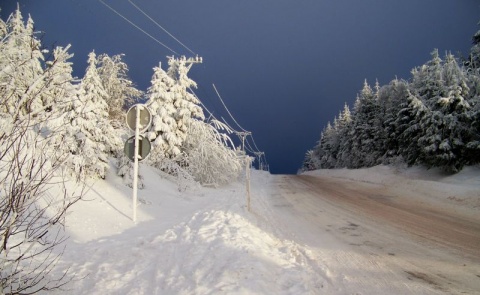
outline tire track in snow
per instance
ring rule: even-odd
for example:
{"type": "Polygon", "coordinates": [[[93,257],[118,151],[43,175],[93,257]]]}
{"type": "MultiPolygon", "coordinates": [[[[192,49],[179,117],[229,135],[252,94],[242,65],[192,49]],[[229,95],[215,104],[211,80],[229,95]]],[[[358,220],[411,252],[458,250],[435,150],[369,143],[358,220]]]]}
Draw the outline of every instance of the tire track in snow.
{"type": "Polygon", "coordinates": [[[342,215],[334,208],[315,201],[316,196],[307,190],[305,185],[296,181],[294,176],[280,176],[274,176],[267,198],[258,203],[263,203],[265,219],[276,225],[276,233],[280,236],[284,236],[299,243],[306,244],[304,248],[309,250],[310,263],[319,274],[326,276],[329,292],[335,294],[354,294],[361,290],[369,290],[369,294],[439,294],[440,291],[431,286],[416,282],[410,282],[406,275],[400,270],[391,270],[384,260],[376,254],[360,251],[357,247],[338,239],[338,235],[331,235],[330,231],[342,232],[343,235],[361,236],[363,228],[352,222],[350,217],[342,215]]]}

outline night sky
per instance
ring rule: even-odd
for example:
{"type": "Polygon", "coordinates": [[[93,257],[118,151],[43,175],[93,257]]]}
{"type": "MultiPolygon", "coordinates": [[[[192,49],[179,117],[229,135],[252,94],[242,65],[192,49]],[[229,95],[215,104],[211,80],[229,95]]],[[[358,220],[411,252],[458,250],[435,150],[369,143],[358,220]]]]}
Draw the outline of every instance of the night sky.
{"type": "MultiPolygon", "coordinates": [[[[265,152],[271,173],[296,173],[301,166],[306,151],[315,145],[324,126],[335,117],[347,102],[351,107],[366,78],[372,87],[377,79],[382,86],[396,77],[409,80],[411,69],[426,62],[436,47],[442,55],[448,50],[458,56],[468,54],[473,34],[480,28],[480,2],[476,0],[408,0],[396,1],[374,0],[247,0],[238,1],[218,0],[131,0],[159,24],[195,53],[203,58],[203,64],[193,66],[189,76],[198,83],[197,94],[210,111],[218,118],[224,117],[235,129],[239,130],[223,107],[211,84],[215,85],[233,116],[242,127],[251,132],[259,150],[265,152]]],[[[130,77],[139,89],[145,90],[149,87],[154,67],[161,63],[166,71],[166,56],[177,55],[194,56],[191,52],[176,41],[140,12],[127,0],[105,0],[103,1],[178,54],[173,53],[134,27],[97,0],[0,0],[0,16],[5,20],[15,9],[18,2],[25,19],[31,14],[38,30],[44,32],[42,43],[45,47],[72,45],[74,76],[83,77],[88,53],[93,50],[98,54],[126,54],[124,60],[130,67],[130,77]]]]}

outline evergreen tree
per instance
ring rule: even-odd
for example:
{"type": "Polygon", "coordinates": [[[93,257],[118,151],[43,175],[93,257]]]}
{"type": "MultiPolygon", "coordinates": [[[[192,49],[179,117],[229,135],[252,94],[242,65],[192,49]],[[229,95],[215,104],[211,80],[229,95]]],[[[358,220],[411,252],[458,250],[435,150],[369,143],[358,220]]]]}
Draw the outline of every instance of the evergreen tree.
{"type": "Polygon", "coordinates": [[[464,65],[469,69],[478,72],[480,68],[480,30],[478,30],[474,35],[472,38],[472,45],[468,59],[464,61],[464,65]]]}
{"type": "Polygon", "coordinates": [[[164,158],[173,158],[181,153],[180,148],[183,140],[177,134],[177,122],[175,116],[177,110],[174,104],[174,96],[171,90],[176,82],[159,66],[154,68],[154,74],[151,81],[152,85],[148,88],[147,95],[148,99],[147,103],[152,113],[152,124],[147,135],[148,139],[153,142],[151,154],[149,158],[152,163],[158,163],[164,158]]]}
{"type": "Polygon", "coordinates": [[[352,126],[352,117],[350,109],[346,103],[345,103],[343,111],[339,114],[339,118],[336,123],[336,128],[338,135],[339,146],[338,150],[336,167],[346,167],[350,166],[351,159],[350,156],[350,147],[351,143],[350,138],[350,134],[352,126]]]}
{"type": "Polygon", "coordinates": [[[149,104],[153,113],[153,124],[149,131],[148,136],[149,140],[154,142],[151,161],[160,161],[162,157],[173,159],[181,154],[182,150],[182,145],[187,136],[188,129],[192,119],[204,119],[203,111],[199,105],[200,101],[191,93],[186,91],[192,87],[196,87],[196,83],[186,76],[192,64],[187,65],[187,61],[184,57],[177,59],[170,57],[168,62],[170,66],[166,74],[160,66],[154,69],[155,73],[152,79],[152,85],[148,90],[149,104]]]}
{"type": "Polygon", "coordinates": [[[376,147],[377,146],[376,139],[379,133],[377,120],[377,116],[379,109],[376,95],[365,80],[364,86],[360,94],[356,101],[354,108],[352,137],[352,148],[351,153],[353,161],[351,166],[356,168],[372,166],[376,164],[379,157],[379,153],[376,147]]]}
{"type": "Polygon", "coordinates": [[[60,156],[65,155],[70,153],[70,148],[75,145],[71,140],[69,133],[72,129],[69,117],[69,113],[73,108],[74,101],[77,100],[78,87],[74,83],[74,79],[72,76],[72,63],[68,61],[73,55],[68,52],[70,45],[64,47],[56,47],[53,52],[53,60],[47,62],[47,73],[48,87],[44,90],[47,106],[43,115],[48,116],[48,120],[45,120],[47,129],[51,139],[50,145],[52,154],[60,156]]]}
{"type": "Polygon", "coordinates": [[[419,142],[424,148],[424,158],[422,158],[424,164],[430,167],[441,167],[451,171],[457,171],[462,168],[466,161],[463,156],[466,142],[469,140],[469,130],[471,123],[469,112],[471,107],[467,99],[469,92],[467,74],[465,70],[459,66],[453,55],[449,54],[445,57],[445,61],[441,66],[441,73],[434,78],[441,79],[434,84],[439,85],[434,97],[429,99],[430,105],[430,116],[424,118],[422,124],[425,131],[424,135],[419,138],[419,142]]]}
{"type": "Polygon", "coordinates": [[[197,84],[187,76],[192,64],[187,65],[187,61],[185,57],[177,59],[171,57],[168,62],[169,64],[169,68],[167,74],[175,80],[176,82],[171,91],[173,94],[173,102],[176,109],[175,119],[177,123],[177,134],[181,139],[182,141],[185,140],[190,120],[194,118],[203,120],[205,118],[201,107],[199,106],[200,102],[193,94],[187,91],[188,89],[197,87],[197,84]]]}
{"type": "MultiPolygon", "coordinates": [[[[384,144],[385,150],[382,162],[386,164],[390,163],[392,161],[396,162],[399,155],[400,157],[400,144],[399,140],[401,133],[399,126],[397,126],[397,122],[399,113],[407,101],[408,93],[408,82],[396,79],[391,81],[389,85],[382,87],[379,96],[380,107],[383,111],[384,116],[383,116],[382,120],[384,128],[382,137],[386,139],[384,144]]],[[[401,120],[402,124],[406,122],[401,120]]]]}
{"type": "Polygon", "coordinates": [[[132,103],[143,94],[141,91],[135,88],[133,82],[128,77],[128,65],[122,60],[123,54],[115,55],[111,57],[105,53],[97,57],[97,65],[98,71],[103,87],[107,93],[106,101],[108,106],[109,119],[119,125],[124,122],[125,112],[124,107],[132,103]]]}
{"type": "Polygon", "coordinates": [[[41,42],[36,38],[33,28],[33,19],[29,17],[25,26],[22,15],[18,8],[8,19],[5,25],[6,35],[1,45],[2,57],[0,60],[0,91],[2,98],[6,103],[2,105],[0,112],[7,114],[15,118],[42,109],[43,105],[42,96],[38,95],[44,87],[43,72],[43,66],[44,57],[41,47],[41,42]]]}
{"type": "Polygon", "coordinates": [[[113,128],[108,119],[108,107],[106,101],[108,95],[103,86],[96,67],[96,56],[94,52],[91,52],[88,57],[88,65],[85,75],[80,82],[77,99],[74,100],[69,111],[66,116],[70,123],[68,131],[68,139],[66,143],[69,147],[72,156],[69,159],[68,165],[76,176],[80,178],[87,176],[96,176],[104,178],[108,167],[108,156],[119,149],[121,144],[118,139],[113,128]]]}
{"type": "Polygon", "coordinates": [[[401,104],[401,109],[398,113],[396,123],[396,129],[399,136],[399,153],[408,165],[412,165],[417,164],[422,152],[418,142],[419,138],[424,134],[423,126],[421,124],[422,119],[429,115],[429,110],[420,99],[409,91],[405,102],[401,104]]]}
{"type": "Polygon", "coordinates": [[[335,131],[329,121],[327,125],[321,134],[320,140],[315,152],[319,157],[320,168],[327,169],[335,168],[336,164],[335,143],[335,138],[336,136],[335,131]]]}

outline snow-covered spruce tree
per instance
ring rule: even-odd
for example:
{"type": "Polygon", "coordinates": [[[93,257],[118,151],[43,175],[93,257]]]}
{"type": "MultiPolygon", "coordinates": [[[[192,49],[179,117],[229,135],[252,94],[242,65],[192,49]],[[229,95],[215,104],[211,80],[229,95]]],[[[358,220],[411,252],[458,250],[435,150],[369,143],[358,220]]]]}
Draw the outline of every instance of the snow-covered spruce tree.
{"type": "Polygon", "coordinates": [[[194,178],[203,185],[217,186],[229,183],[237,178],[242,169],[242,162],[233,149],[231,149],[234,145],[227,133],[234,132],[228,126],[216,120],[212,120],[208,123],[204,122],[200,120],[192,119],[189,125],[187,136],[183,143],[182,147],[186,169],[194,178]]]}
{"type": "Polygon", "coordinates": [[[463,61],[467,68],[467,76],[468,76],[470,92],[468,100],[471,106],[469,113],[469,117],[472,121],[470,132],[470,138],[466,144],[466,148],[464,157],[469,160],[469,164],[476,164],[480,163],[480,30],[478,30],[472,38],[472,45],[468,60],[463,61]]]}
{"type": "Polygon", "coordinates": [[[70,112],[73,108],[73,104],[77,98],[78,88],[72,76],[72,63],[68,61],[73,55],[68,52],[70,45],[64,48],[60,47],[55,48],[53,52],[54,60],[46,62],[48,72],[49,86],[44,90],[45,95],[54,100],[51,105],[47,105],[47,110],[50,117],[46,122],[44,132],[47,132],[51,139],[51,153],[60,156],[65,155],[69,155],[71,150],[75,147],[76,143],[70,133],[72,129],[71,127],[70,112]]]}
{"type": "Polygon", "coordinates": [[[337,156],[337,162],[336,167],[340,168],[343,167],[349,167],[351,162],[350,153],[351,142],[351,138],[350,134],[352,129],[352,117],[349,106],[345,103],[343,111],[339,114],[339,118],[336,122],[337,127],[336,125],[335,129],[337,130],[339,141],[339,150],[337,156]]]}
{"type": "Polygon", "coordinates": [[[473,35],[472,40],[472,46],[468,57],[464,62],[464,64],[468,69],[479,72],[480,68],[480,30],[479,30],[473,35]]]}
{"type": "Polygon", "coordinates": [[[398,152],[403,158],[408,165],[412,165],[419,164],[419,161],[422,155],[422,151],[418,141],[421,136],[423,136],[424,132],[421,122],[423,118],[429,115],[429,110],[420,99],[413,94],[412,94],[409,89],[406,101],[401,104],[401,108],[397,115],[396,124],[396,129],[399,135],[399,148],[398,152]]]}
{"type": "Polygon", "coordinates": [[[329,121],[327,125],[322,132],[319,143],[314,149],[314,152],[317,157],[319,157],[319,168],[328,169],[335,168],[336,164],[336,148],[338,145],[336,144],[337,140],[336,139],[337,135],[336,132],[329,121]]]}
{"type": "Polygon", "coordinates": [[[300,168],[300,172],[310,171],[314,170],[319,169],[319,165],[317,165],[317,159],[313,149],[312,150],[308,150],[305,155],[304,159],[302,163],[302,167],[300,168]]]}
{"type": "Polygon", "coordinates": [[[401,110],[403,105],[407,102],[408,92],[408,83],[402,80],[394,79],[388,85],[381,87],[378,97],[379,104],[383,114],[383,118],[380,120],[383,125],[383,134],[382,138],[384,138],[384,153],[382,157],[381,162],[385,164],[404,162],[399,153],[399,140],[401,132],[396,124],[398,115],[401,110]]]}
{"type": "Polygon", "coordinates": [[[69,281],[65,276],[53,277],[52,271],[61,255],[56,249],[65,239],[62,235],[63,229],[61,225],[67,209],[81,198],[81,194],[75,196],[68,193],[63,185],[64,180],[56,176],[68,155],[51,153],[52,133],[43,131],[54,115],[50,108],[60,99],[51,93],[58,93],[55,73],[61,72],[57,67],[59,63],[56,56],[52,61],[47,61],[47,66],[43,67],[44,56],[40,50],[40,42],[33,33],[33,22],[30,17],[25,27],[19,9],[9,17],[5,26],[0,20],[0,30],[3,36],[0,40],[0,113],[0,237],[1,241],[0,254],[0,294],[31,294],[39,292],[48,292],[59,288],[69,281]],[[63,193],[53,196],[50,189],[60,186],[63,193]]]}
{"type": "Polygon", "coordinates": [[[106,54],[102,54],[97,57],[97,68],[103,87],[108,95],[105,99],[108,107],[109,119],[117,125],[121,126],[124,121],[125,114],[124,107],[134,102],[143,95],[143,92],[135,88],[134,84],[128,77],[128,65],[122,60],[123,54],[115,55],[111,57],[106,54]]]}
{"type": "Polygon", "coordinates": [[[152,149],[148,160],[155,165],[161,162],[163,158],[173,158],[180,154],[180,149],[183,139],[177,135],[176,107],[174,105],[174,96],[171,90],[176,81],[167,74],[160,66],[154,68],[154,74],[151,81],[151,85],[147,91],[147,95],[148,99],[147,104],[152,114],[152,124],[147,133],[147,137],[152,143],[152,149]]]}
{"type": "Polygon", "coordinates": [[[150,141],[153,141],[152,153],[150,159],[152,163],[161,162],[163,158],[174,159],[181,154],[181,146],[186,138],[189,125],[192,119],[204,119],[203,111],[199,105],[199,100],[191,93],[186,90],[189,88],[196,87],[196,83],[187,76],[190,66],[184,57],[177,59],[169,57],[169,68],[167,72],[163,71],[160,66],[154,69],[154,75],[152,78],[152,86],[147,90],[148,101],[147,103],[153,113],[152,125],[147,135],[150,141]]]}
{"type": "Polygon", "coordinates": [[[377,115],[379,112],[379,107],[377,98],[377,94],[371,88],[365,80],[364,86],[354,105],[354,111],[352,121],[351,146],[351,156],[352,160],[350,164],[352,168],[368,167],[378,164],[378,160],[382,153],[378,148],[379,144],[377,141],[379,136],[379,128],[377,115]]]}
{"type": "Polygon", "coordinates": [[[116,152],[121,148],[121,144],[108,118],[108,107],[106,101],[108,95],[104,89],[96,67],[96,56],[94,52],[91,52],[88,57],[88,65],[85,75],[80,82],[77,97],[72,104],[66,115],[67,121],[68,119],[66,144],[68,145],[71,155],[68,161],[67,166],[76,177],[83,178],[87,176],[104,178],[108,167],[108,156],[116,152]]]}
{"type": "Polygon", "coordinates": [[[170,57],[168,62],[170,67],[166,73],[176,81],[171,90],[173,97],[173,102],[176,109],[175,118],[177,123],[176,130],[179,137],[182,141],[186,138],[191,119],[198,119],[203,120],[205,119],[202,108],[200,106],[200,102],[197,97],[188,91],[188,89],[197,87],[197,84],[191,79],[187,75],[193,63],[187,65],[187,61],[185,57],[177,59],[170,57]]]}
{"type": "Polygon", "coordinates": [[[1,99],[5,101],[2,111],[11,114],[23,115],[42,108],[43,103],[41,95],[36,95],[42,90],[42,75],[43,71],[42,64],[44,60],[44,56],[41,50],[41,43],[35,35],[33,29],[33,21],[30,16],[25,26],[22,14],[18,8],[8,19],[5,25],[7,31],[5,36],[2,41],[1,48],[3,57],[0,61],[0,86],[3,95],[1,99]]]}
{"type": "Polygon", "coordinates": [[[425,117],[421,124],[425,127],[425,132],[423,136],[419,138],[419,142],[423,149],[422,163],[429,167],[441,167],[449,171],[457,172],[469,161],[464,158],[465,145],[469,140],[470,135],[469,130],[472,123],[469,114],[471,107],[468,101],[469,92],[467,74],[465,70],[459,66],[454,56],[448,53],[441,65],[440,73],[430,78],[439,80],[433,82],[429,81],[426,82],[437,86],[437,90],[433,92],[436,96],[429,97],[427,102],[430,109],[429,116],[425,117]]]}

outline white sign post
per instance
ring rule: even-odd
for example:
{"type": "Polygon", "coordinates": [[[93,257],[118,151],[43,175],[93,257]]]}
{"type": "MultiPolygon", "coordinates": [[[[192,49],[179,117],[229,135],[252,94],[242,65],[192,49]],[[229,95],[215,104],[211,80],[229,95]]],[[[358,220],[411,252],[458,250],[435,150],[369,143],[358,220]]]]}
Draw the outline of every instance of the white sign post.
{"type": "Polygon", "coordinates": [[[135,132],[134,145],[134,152],[133,156],[134,164],[133,194],[132,202],[133,212],[132,220],[136,223],[137,192],[138,188],[138,164],[140,155],[139,154],[139,142],[140,132],[143,132],[147,130],[151,123],[152,117],[150,112],[147,107],[140,104],[136,104],[129,109],[126,116],[126,119],[128,127],[135,132]]]}
{"type": "Polygon", "coordinates": [[[251,212],[250,191],[250,185],[251,167],[251,158],[248,156],[246,156],[246,194],[247,200],[246,200],[248,212],[251,212]]]}

